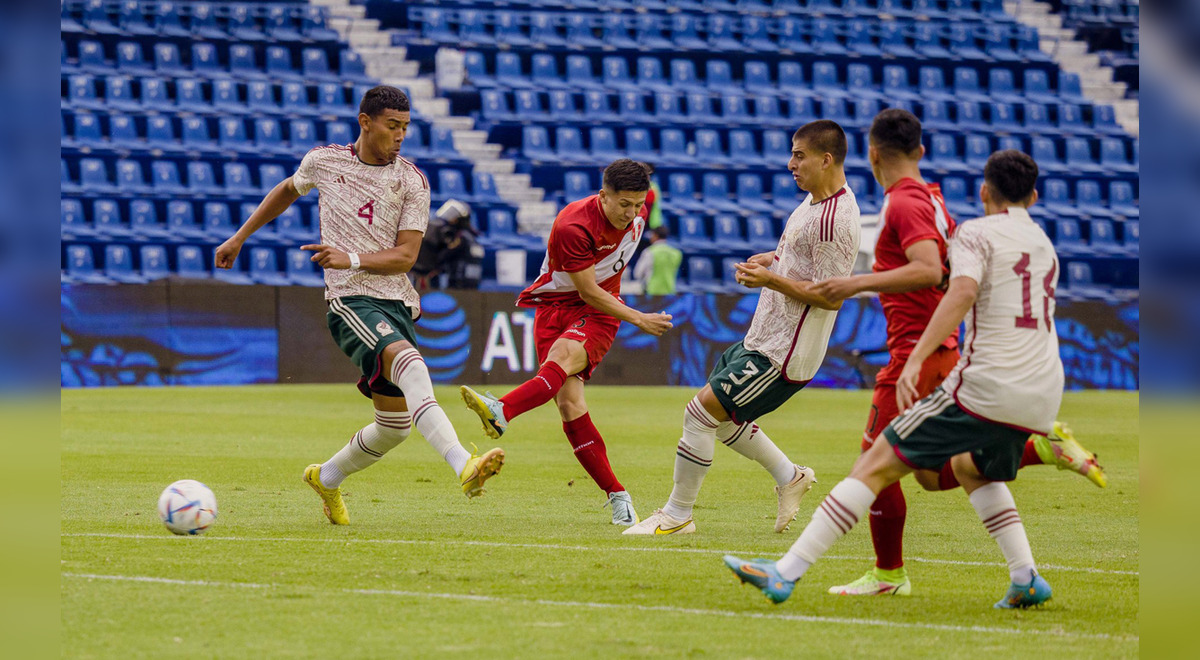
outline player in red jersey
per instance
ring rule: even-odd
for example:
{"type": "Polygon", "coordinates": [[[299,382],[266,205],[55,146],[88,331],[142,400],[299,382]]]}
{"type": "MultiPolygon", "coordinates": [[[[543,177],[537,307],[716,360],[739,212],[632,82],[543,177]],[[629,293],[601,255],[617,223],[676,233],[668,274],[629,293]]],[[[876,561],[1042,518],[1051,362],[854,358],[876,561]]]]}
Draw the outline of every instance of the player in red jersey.
{"type": "MultiPolygon", "coordinates": [[[[950,272],[946,266],[947,246],[956,224],[947,211],[939,185],[925,182],[918,167],[924,152],[920,120],[906,110],[889,108],[876,115],[869,133],[869,158],[875,178],[886,190],[872,273],[828,280],[816,285],[816,291],[833,303],[863,292],[878,292],[887,322],[888,365],[877,374],[870,413],[861,446],[864,453],[899,412],[896,384],[908,358],[944,294],[944,280],[950,272]]],[[[902,544],[907,505],[898,481],[881,491],[870,509],[870,527],[877,560],[875,568],[854,582],[829,588],[830,593],[845,595],[910,595],[911,587],[903,561],[902,544]]],[[[1052,464],[1081,473],[1103,488],[1104,476],[1093,455],[1077,443],[1065,426],[1055,423],[1056,437],[1030,436],[1020,465],[1052,464]]],[[[959,358],[957,333],[951,334],[923,364],[914,401],[930,394],[953,369],[959,358]]],[[[948,466],[940,473],[919,469],[914,476],[927,490],[946,490],[959,485],[948,466]]]]}
{"type": "Polygon", "coordinates": [[[657,337],[672,327],[670,314],[643,313],[625,305],[619,297],[621,276],[645,229],[645,203],[650,184],[648,171],[638,162],[620,158],[605,169],[600,193],[567,205],[557,216],[550,233],[546,256],[539,278],[520,294],[516,305],[535,308],[535,343],[540,366],[538,374],[499,399],[464,386],[460,389],[467,406],[479,415],[490,438],[500,438],[513,418],[554,399],[563,422],[563,428],[579,462],[609,498],[613,523],[628,526],[639,522],[630,497],[611,469],[603,439],[590,418],[584,395],[584,385],[613,343],[621,320],[631,323],[657,337]]]}

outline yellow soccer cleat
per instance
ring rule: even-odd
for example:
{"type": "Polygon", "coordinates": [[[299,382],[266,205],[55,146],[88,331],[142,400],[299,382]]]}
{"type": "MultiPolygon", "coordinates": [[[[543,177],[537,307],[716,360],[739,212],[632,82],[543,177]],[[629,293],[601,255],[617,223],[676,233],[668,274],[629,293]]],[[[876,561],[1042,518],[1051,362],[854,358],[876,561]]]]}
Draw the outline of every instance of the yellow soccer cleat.
{"type": "Polygon", "coordinates": [[[497,398],[488,393],[480,394],[468,386],[460,386],[460,393],[468,408],[478,415],[482,423],[485,434],[492,439],[499,439],[506,430],[508,423],[503,414],[503,406],[497,398]]]}
{"type": "Polygon", "coordinates": [[[348,513],[339,487],[331,489],[324,487],[320,480],[321,464],[312,464],[305,469],[303,481],[312,487],[323,500],[324,513],[331,523],[337,525],[349,525],[348,513]]]}
{"type": "Polygon", "coordinates": [[[473,454],[460,475],[463,493],[469,498],[474,498],[484,493],[483,484],[489,479],[497,474],[503,466],[505,455],[503,450],[499,448],[494,448],[481,455],[473,454]]]}
{"type": "Polygon", "coordinates": [[[1036,451],[1044,463],[1055,465],[1061,470],[1071,470],[1084,476],[1100,488],[1106,488],[1107,479],[1103,469],[1097,462],[1096,455],[1084,448],[1075,438],[1071,429],[1064,423],[1055,421],[1051,436],[1033,436],[1036,451]]]}

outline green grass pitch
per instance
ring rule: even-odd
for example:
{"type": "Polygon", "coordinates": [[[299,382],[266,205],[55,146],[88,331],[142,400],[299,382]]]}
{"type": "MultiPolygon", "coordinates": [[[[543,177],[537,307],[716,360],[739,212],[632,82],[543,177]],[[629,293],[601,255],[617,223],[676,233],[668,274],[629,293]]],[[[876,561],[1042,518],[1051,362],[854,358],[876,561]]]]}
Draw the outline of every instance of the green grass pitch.
{"type": "MultiPolygon", "coordinates": [[[[856,578],[871,565],[868,526],[858,526],[813,567],[787,603],[772,607],[754,588],[740,586],[719,559],[725,551],[773,558],[789,548],[822,496],[850,470],[869,406],[869,391],[806,390],[759,423],[794,461],[814,466],[819,480],[790,531],[773,534],[775,503],[771,479],[756,465],[719,445],[696,510],[697,534],[679,537],[623,538],[602,506],[605,499],[574,460],[552,405],[516,420],[502,441],[508,463],[482,498],[466,500],[453,473],[417,433],[368,471],[350,477],[343,487],[353,524],[335,528],[325,521],[317,496],[300,480],[305,465],[325,460],[370,418],[370,405],[350,386],[264,386],[260,387],[66,390],[62,392],[61,517],[61,654],[73,658],[628,657],[954,657],[977,656],[1134,657],[1139,653],[1138,402],[1137,393],[1068,393],[1061,415],[1108,469],[1109,488],[1100,490],[1078,475],[1043,466],[1026,468],[1012,487],[1040,567],[1055,597],[1042,609],[1019,612],[992,610],[1008,583],[1000,552],[981,526],[962,491],[928,494],[906,479],[909,508],[906,553],[914,590],[911,598],[853,599],[826,595],[826,587],[856,578]],[[173,537],[159,524],[154,505],[161,489],[181,477],[203,480],[219,498],[220,518],[202,538],[173,537]]],[[[593,417],[606,439],[612,464],[644,516],[661,506],[670,491],[674,449],[690,389],[595,387],[587,393],[593,417]]],[[[465,444],[492,445],[451,387],[437,393],[465,444]]]]}

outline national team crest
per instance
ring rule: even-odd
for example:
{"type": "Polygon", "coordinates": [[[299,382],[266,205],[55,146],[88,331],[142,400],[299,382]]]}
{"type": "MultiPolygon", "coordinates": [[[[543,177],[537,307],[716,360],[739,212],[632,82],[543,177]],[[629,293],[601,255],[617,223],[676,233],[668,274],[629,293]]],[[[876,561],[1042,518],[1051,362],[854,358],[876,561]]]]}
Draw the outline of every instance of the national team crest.
{"type": "Polygon", "coordinates": [[[384,337],[394,332],[394,329],[385,321],[380,321],[375,327],[378,334],[382,337],[384,337]]]}

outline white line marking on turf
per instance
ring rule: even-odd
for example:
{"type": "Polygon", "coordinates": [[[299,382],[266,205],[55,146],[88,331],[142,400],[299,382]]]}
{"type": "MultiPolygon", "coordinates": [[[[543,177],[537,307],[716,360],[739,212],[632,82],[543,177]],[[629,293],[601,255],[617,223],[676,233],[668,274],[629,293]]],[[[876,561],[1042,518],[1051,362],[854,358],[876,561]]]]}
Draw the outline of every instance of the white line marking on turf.
{"type": "MultiPolygon", "coordinates": [[[[579,609],[601,609],[711,616],[833,624],[994,634],[1042,635],[1067,638],[1141,642],[1139,636],[1120,636],[1092,633],[1076,633],[1057,630],[1044,630],[911,622],[901,622],[858,618],[709,609],[582,601],[563,601],[543,599],[522,599],[482,595],[377,589],[337,589],[339,593],[392,596],[419,599],[436,599],[519,605],[529,605],[579,609]]],[[[99,580],[141,582],[188,586],[278,588],[306,589],[300,585],[265,584],[174,579],[142,576],[61,573],[63,577],[99,580]]]]}
{"type": "MultiPolygon", "coordinates": [[[[217,541],[253,542],[350,543],[412,545],[467,546],[561,550],[600,551],[629,551],[721,555],[725,554],[748,555],[767,555],[780,554],[781,550],[729,550],[690,548],[632,546],[595,546],[519,543],[446,539],[436,540],[343,538],[255,537],[218,536],[208,535],[202,538],[217,541]]],[[[155,534],[85,533],[62,533],[61,537],[81,537],[158,540],[174,540],[180,537],[155,534]]],[[[1039,568],[1055,570],[1101,574],[1138,576],[1140,572],[1134,571],[1068,566],[1052,564],[1039,564],[1039,568]]],[[[1002,562],[991,562],[905,557],[906,560],[918,563],[964,566],[999,567],[1007,565],[1002,562]]],[[[874,561],[873,557],[825,555],[823,560],[864,561],[874,561]]]]}

